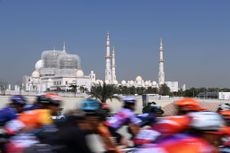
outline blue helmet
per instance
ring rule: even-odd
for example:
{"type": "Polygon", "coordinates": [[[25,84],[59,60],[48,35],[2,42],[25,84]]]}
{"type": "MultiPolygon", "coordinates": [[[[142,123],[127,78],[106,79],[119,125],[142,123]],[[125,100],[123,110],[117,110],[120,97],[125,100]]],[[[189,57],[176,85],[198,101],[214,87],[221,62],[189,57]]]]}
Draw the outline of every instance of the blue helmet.
{"type": "Polygon", "coordinates": [[[136,103],[136,99],[135,96],[124,96],[126,97],[122,97],[124,98],[122,99],[124,103],[136,104],[134,103],[136,103]]]}
{"type": "Polygon", "coordinates": [[[97,100],[91,99],[84,99],[86,100],[82,100],[81,103],[81,108],[80,109],[84,111],[96,111],[100,109],[100,104],[97,100]]]}
{"type": "Polygon", "coordinates": [[[25,97],[21,95],[15,95],[11,97],[10,100],[12,104],[22,105],[26,105],[27,101],[25,97]]]}

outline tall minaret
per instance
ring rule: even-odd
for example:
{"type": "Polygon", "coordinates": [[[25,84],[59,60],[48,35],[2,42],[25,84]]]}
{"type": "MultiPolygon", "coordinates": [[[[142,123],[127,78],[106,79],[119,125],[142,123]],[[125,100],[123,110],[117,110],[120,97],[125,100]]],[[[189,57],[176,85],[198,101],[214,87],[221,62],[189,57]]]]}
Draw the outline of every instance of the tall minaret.
{"type": "Polygon", "coordinates": [[[115,67],[116,69],[115,58],[115,50],[113,47],[112,54],[112,83],[115,83],[116,81],[116,74],[115,67]]]}
{"type": "Polygon", "coordinates": [[[63,47],[63,52],[66,53],[66,44],[64,40],[63,47]]]}
{"type": "Polygon", "coordinates": [[[159,69],[159,83],[158,81],[159,85],[161,85],[165,83],[165,77],[164,68],[164,64],[163,49],[163,41],[161,37],[160,42],[160,54],[159,69]]]}
{"type": "Polygon", "coordinates": [[[112,80],[111,69],[111,63],[110,48],[110,35],[107,31],[106,38],[106,58],[105,56],[106,61],[105,74],[105,82],[109,83],[113,82],[110,80],[112,80]]]}

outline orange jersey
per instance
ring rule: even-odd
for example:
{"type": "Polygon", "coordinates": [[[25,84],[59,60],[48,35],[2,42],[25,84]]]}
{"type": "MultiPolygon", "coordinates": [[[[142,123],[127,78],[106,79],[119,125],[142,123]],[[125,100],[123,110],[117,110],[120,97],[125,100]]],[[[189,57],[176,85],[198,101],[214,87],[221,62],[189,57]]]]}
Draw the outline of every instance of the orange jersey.
{"type": "Polygon", "coordinates": [[[49,125],[52,124],[51,114],[50,110],[46,109],[37,109],[35,110],[27,111],[23,113],[18,116],[18,120],[19,120],[25,124],[28,128],[32,128],[32,129],[36,128],[40,128],[45,125],[49,125]]]}

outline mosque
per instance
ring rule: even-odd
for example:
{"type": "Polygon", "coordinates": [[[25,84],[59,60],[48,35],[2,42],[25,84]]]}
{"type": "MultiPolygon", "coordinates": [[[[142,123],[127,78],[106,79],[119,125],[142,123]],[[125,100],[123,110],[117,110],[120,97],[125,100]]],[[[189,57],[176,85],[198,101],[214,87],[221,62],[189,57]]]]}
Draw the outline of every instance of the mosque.
{"type": "Polygon", "coordinates": [[[80,58],[79,56],[75,54],[71,54],[67,53],[66,46],[64,42],[63,50],[47,50],[43,51],[41,55],[41,59],[40,59],[36,62],[34,70],[31,75],[32,76],[24,76],[23,83],[23,84],[25,91],[36,92],[43,92],[49,90],[67,90],[69,89],[71,85],[76,85],[79,87],[83,87],[89,90],[91,87],[92,83],[96,81],[96,76],[94,72],[92,70],[89,75],[84,75],[84,71],[81,69],[81,65],[80,58]]]}
{"type": "Polygon", "coordinates": [[[105,76],[104,80],[96,80],[96,76],[94,72],[95,71],[91,71],[89,75],[84,75],[84,71],[81,68],[80,58],[78,55],[74,54],[67,53],[65,42],[62,50],[47,50],[43,51],[41,55],[41,59],[36,62],[34,70],[30,76],[24,76],[23,82],[23,86],[25,91],[36,92],[43,92],[49,90],[68,90],[71,85],[75,85],[79,87],[83,87],[90,91],[92,85],[102,83],[118,85],[130,87],[132,86],[136,87],[140,87],[149,88],[147,87],[159,88],[162,84],[166,84],[170,88],[171,92],[177,92],[179,89],[178,85],[178,81],[165,81],[164,63],[163,50],[164,52],[163,45],[163,39],[160,40],[160,54],[159,67],[158,82],[149,80],[144,80],[141,76],[137,76],[135,80],[123,80],[119,83],[117,80],[116,75],[115,50],[113,47],[111,55],[110,40],[110,35],[108,32],[106,35],[106,45],[105,68],[105,76]]]}
{"type": "Polygon", "coordinates": [[[179,88],[178,81],[165,81],[164,63],[164,59],[163,52],[164,51],[163,46],[163,41],[161,38],[160,43],[160,55],[159,66],[158,83],[155,81],[148,80],[144,80],[141,76],[138,76],[134,79],[136,80],[128,80],[130,81],[122,80],[119,84],[116,78],[116,72],[115,55],[115,51],[114,47],[112,50],[112,54],[111,56],[110,43],[110,35],[108,32],[106,35],[106,54],[105,61],[106,59],[105,72],[105,82],[108,84],[112,84],[130,87],[132,86],[137,87],[142,87],[147,88],[149,87],[158,88],[162,85],[165,84],[169,87],[171,92],[178,92],[179,88]]]}

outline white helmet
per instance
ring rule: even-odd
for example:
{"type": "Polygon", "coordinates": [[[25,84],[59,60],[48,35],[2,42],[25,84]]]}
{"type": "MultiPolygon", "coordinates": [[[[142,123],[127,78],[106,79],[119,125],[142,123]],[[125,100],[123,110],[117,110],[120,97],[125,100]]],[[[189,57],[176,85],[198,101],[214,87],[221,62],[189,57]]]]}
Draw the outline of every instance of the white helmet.
{"type": "Polygon", "coordinates": [[[195,129],[199,130],[208,131],[216,131],[223,127],[225,123],[224,122],[224,121],[221,116],[217,113],[213,112],[193,112],[188,114],[192,119],[190,126],[195,129]]]}
{"type": "Polygon", "coordinates": [[[230,110],[230,104],[228,103],[222,103],[224,104],[220,104],[218,108],[218,110],[230,110]]]}

